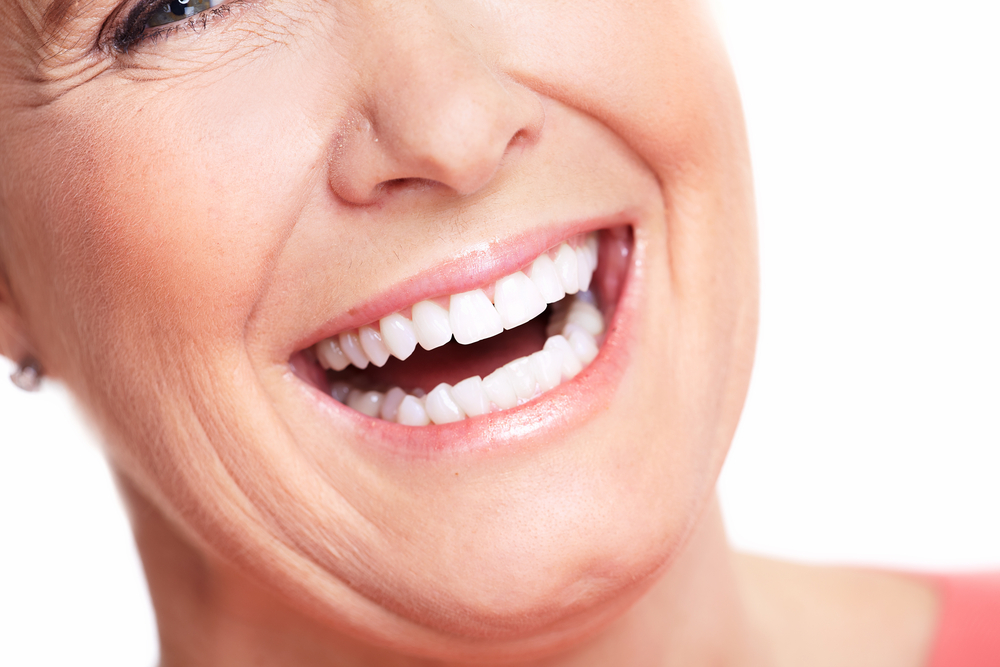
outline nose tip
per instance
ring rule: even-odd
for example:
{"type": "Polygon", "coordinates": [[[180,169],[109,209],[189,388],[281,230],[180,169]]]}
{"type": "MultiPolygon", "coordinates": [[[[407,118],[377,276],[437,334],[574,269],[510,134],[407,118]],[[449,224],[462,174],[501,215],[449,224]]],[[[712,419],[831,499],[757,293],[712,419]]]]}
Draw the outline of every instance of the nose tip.
{"type": "Polygon", "coordinates": [[[511,149],[530,143],[538,133],[542,116],[540,102],[525,90],[509,90],[496,84],[494,90],[453,90],[448,98],[441,99],[434,109],[428,111],[433,117],[412,125],[410,132],[388,137],[395,150],[396,178],[416,177],[435,181],[444,185],[460,195],[469,195],[479,190],[490,181],[511,149]]]}
{"type": "Polygon", "coordinates": [[[369,101],[355,119],[337,136],[329,179],[337,195],[350,203],[365,204],[376,200],[392,187],[432,183],[464,196],[477,192],[490,182],[512,151],[530,145],[538,136],[544,121],[544,110],[539,96],[522,85],[494,73],[474,52],[453,46],[446,48],[423,49],[420,57],[393,58],[389,64],[382,56],[378,73],[364,97],[369,101]]]}

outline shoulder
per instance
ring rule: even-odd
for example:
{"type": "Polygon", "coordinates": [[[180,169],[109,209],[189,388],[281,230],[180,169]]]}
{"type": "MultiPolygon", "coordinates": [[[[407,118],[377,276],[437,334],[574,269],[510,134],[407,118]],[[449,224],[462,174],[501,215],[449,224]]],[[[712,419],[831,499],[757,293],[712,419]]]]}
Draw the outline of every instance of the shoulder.
{"type": "Polygon", "coordinates": [[[924,667],[935,646],[942,597],[936,581],[932,578],[859,568],[807,566],[742,555],[737,557],[737,567],[751,615],[769,645],[775,666],[808,665],[815,667],[850,665],[854,667],[924,667]]]}

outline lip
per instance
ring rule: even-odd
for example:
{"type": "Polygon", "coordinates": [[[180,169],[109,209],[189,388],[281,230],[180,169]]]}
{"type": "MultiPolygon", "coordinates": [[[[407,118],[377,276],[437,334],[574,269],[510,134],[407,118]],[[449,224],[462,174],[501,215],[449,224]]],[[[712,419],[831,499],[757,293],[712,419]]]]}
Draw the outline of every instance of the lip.
{"type": "Polygon", "coordinates": [[[479,247],[428,275],[407,280],[399,293],[377,298],[356,311],[336,318],[307,340],[315,342],[349,327],[363,324],[412,304],[415,300],[474,288],[521,268],[547,249],[578,233],[624,225],[631,226],[633,240],[630,260],[615,310],[598,355],[579,375],[521,406],[448,424],[413,427],[369,417],[351,409],[289,371],[288,375],[301,388],[323,418],[329,421],[331,430],[349,431],[351,437],[392,455],[415,459],[436,459],[447,455],[473,452],[488,453],[498,450],[508,454],[540,438],[557,438],[560,434],[580,427],[609,404],[629,364],[642,293],[645,246],[638,222],[623,213],[564,226],[543,234],[531,234],[504,241],[511,249],[485,260],[479,247]],[[473,272],[456,275],[467,262],[474,266],[473,272]]]}
{"type": "Polygon", "coordinates": [[[292,343],[279,352],[288,359],[293,353],[306,349],[333,335],[374,322],[390,314],[404,309],[420,301],[459,293],[480,288],[526,267],[540,255],[563,241],[576,235],[611,227],[626,226],[636,227],[636,214],[631,211],[622,211],[611,215],[570,222],[562,225],[529,231],[515,236],[481,242],[468,248],[460,255],[403,280],[366,302],[340,313],[306,336],[292,343]]]}

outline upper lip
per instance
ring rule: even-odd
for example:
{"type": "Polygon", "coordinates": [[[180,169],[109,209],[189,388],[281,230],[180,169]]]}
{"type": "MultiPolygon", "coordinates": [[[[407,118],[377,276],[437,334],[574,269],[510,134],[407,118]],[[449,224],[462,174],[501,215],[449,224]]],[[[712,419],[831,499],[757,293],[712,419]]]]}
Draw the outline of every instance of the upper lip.
{"type": "Polygon", "coordinates": [[[459,255],[401,280],[376,296],[331,317],[324,324],[293,344],[286,352],[288,356],[297,351],[308,348],[324,339],[350,329],[371,323],[423,300],[464,292],[482,287],[523,268],[544,252],[575,235],[634,222],[631,212],[622,211],[610,215],[570,221],[562,224],[546,226],[501,239],[497,238],[473,244],[459,255]]]}

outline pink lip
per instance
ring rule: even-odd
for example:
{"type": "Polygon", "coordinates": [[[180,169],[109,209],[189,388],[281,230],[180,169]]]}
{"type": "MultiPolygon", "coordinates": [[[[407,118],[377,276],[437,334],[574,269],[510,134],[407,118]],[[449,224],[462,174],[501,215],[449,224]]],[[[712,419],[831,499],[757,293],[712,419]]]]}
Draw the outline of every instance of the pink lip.
{"type": "MultiPolygon", "coordinates": [[[[554,438],[567,431],[577,428],[609,403],[628,366],[642,290],[643,245],[636,239],[624,285],[604,343],[597,358],[582,372],[572,380],[519,407],[450,424],[413,427],[368,417],[347,407],[308,383],[295,379],[320,412],[331,420],[331,429],[349,429],[358,441],[366,442],[393,455],[416,459],[436,459],[443,455],[473,452],[488,453],[496,447],[509,454],[520,442],[526,446],[529,440],[554,438]]],[[[486,264],[479,275],[500,277],[521,266],[561,240],[578,233],[623,224],[624,215],[598,221],[592,220],[558,232],[534,237],[527,245],[486,264]]],[[[461,289],[472,280],[467,273],[462,284],[452,274],[456,269],[450,265],[443,278],[428,277],[425,284],[441,289],[461,289]]],[[[397,309],[411,303],[403,295],[378,300],[363,312],[392,312],[392,303],[397,309]],[[388,307],[388,311],[376,310],[375,306],[388,307]]],[[[324,328],[317,340],[342,329],[324,328]]],[[[423,298],[434,293],[413,288],[411,292],[421,292],[423,298]]],[[[355,314],[352,320],[362,316],[355,314]]]]}
{"type": "Polygon", "coordinates": [[[286,356],[307,348],[330,336],[376,321],[390,314],[404,309],[420,301],[476,289],[487,285],[528,265],[542,253],[573,236],[600,229],[634,223],[634,216],[627,212],[620,212],[613,215],[572,222],[561,226],[530,231],[511,238],[497,239],[479,244],[470,248],[461,255],[405,280],[372,299],[335,316],[318,329],[294,343],[282,352],[286,356]]]}

